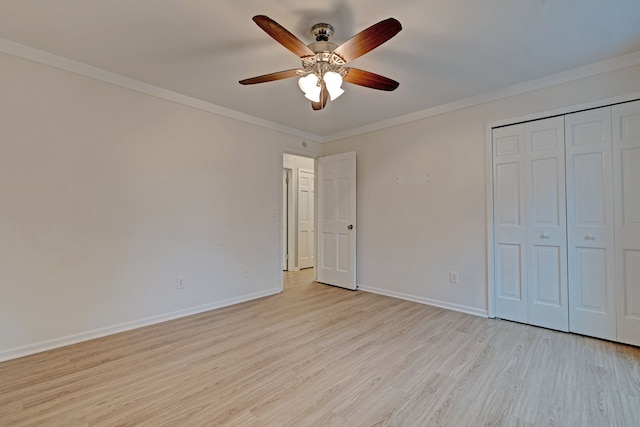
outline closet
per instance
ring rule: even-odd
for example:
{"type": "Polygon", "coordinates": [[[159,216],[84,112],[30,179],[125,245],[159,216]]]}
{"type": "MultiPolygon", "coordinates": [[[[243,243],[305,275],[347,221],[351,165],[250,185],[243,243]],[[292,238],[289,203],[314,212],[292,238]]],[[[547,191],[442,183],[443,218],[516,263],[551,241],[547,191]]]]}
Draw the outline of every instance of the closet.
{"type": "Polygon", "coordinates": [[[563,331],[567,331],[640,346],[640,101],[626,103],[497,128],[492,130],[493,176],[494,273],[496,317],[563,331]]]}

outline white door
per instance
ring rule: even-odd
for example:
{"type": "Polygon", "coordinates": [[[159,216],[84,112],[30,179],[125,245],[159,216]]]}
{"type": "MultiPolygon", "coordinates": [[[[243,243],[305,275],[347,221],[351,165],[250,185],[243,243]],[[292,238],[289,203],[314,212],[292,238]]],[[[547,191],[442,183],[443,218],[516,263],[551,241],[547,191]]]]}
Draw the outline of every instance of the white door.
{"type": "Polygon", "coordinates": [[[568,311],[565,184],[564,151],[564,119],[560,117],[493,129],[493,159],[495,259],[496,317],[564,331],[568,331],[568,311]]]}
{"type": "Polygon", "coordinates": [[[613,189],[611,150],[611,107],[597,109],[571,114],[565,116],[566,152],[567,221],[569,302],[570,331],[609,340],[616,340],[615,275],[614,244],[613,189]]]}
{"type": "Polygon", "coordinates": [[[548,328],[568,331],[567,249],[566,242],[566,209],[564,141],[564,117],[557,117],[525,123],[525,155],[526,191],[527,253],[528,323],[548,328]]]}
{"type": "Polygon", "coordinates": [[[524,125],[520,124],[496,129],[493,130],[493,156],[494,160],[493,173],[494,200],[495,266],[495,299],[496,317],[526,323],[527,319],[526,268],[526,247],[525,188],[524,158],[525,160],[524,125]]]}
{"type": "Polygon", "coordinates": [[[614,182],[616,261],[617,329],[618,341],[640,346],[640,101],[612,106],[614,182]]]}
{"type": "Polygon", "coordinates": [[[340,154],[318,158],[317,179],[317,189],[318,193],[317,202],[317,242],[316,281],[353,290],[356,288],[356,152],[340,154]]]}
{"type": "Polygon", "coordinates": [[[315,227],[314,220],[314,199],[315,195],[314,184],[314,172],[310,170],[298,169],[298,199],[297,250],[298,255],[297,264],[299,269],[309,268],[314,266],[315,239],[314,238],[315,227]]]}

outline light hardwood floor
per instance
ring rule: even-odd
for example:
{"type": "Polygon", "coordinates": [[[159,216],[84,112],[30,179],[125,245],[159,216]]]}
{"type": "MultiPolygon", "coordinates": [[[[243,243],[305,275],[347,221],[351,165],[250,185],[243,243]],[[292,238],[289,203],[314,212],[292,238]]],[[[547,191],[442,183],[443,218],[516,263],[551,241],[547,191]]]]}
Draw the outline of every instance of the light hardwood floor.
{"type": "Polygon", "coordinates": [[[486,319],[363,292],[353,292],[311,282],[311,270],[285,275],[285,293],[0,364],[0,426],[305,426],[309,425],[360,426],[477,426],[481,425],[640,426],[640,349],[634,347],[497,320],[486,319]]]}

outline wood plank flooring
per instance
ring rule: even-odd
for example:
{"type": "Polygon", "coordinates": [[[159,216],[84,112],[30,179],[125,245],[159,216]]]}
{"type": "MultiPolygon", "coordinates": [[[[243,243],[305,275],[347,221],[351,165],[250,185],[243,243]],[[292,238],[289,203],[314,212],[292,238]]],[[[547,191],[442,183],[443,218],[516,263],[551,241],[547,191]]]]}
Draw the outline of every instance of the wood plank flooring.
{"type": "Polygon", "coordinates": [[[0,363],[0,426],[370,426],[377,425],[400,426],[640,426],[640,352],[639,348],[497,320],[486,319],[364,292],[353,292],[312,282],[312,270],[286,274],[284,293],[11,361],[0,363]]]}

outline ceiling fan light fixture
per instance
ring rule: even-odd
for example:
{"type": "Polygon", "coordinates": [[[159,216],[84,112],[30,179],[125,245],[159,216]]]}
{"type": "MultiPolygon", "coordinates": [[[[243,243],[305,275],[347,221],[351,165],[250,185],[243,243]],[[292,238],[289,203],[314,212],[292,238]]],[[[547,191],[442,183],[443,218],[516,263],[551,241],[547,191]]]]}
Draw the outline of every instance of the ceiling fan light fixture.
{"type": "Polygon", "coordinates": [[[312,101],[313,111],[324,109],[328,100],[335,100],[345,92],[341,87],[344,77],[348,83],[379,90],[392,91],[398,87],[399,83],[389,78],[366,71],[344,66],[386,42],[397,34],[402,28],[400,22],[393,18],[383,20],[365,29],[338,46],[329,40],[333,33],[331,25],[323,23],[313,25],[312,32],[316,41],[307,45],[275,21],[264,15],[257,15],[252,18],[258,26],[279,43],[301,59],[302,67],[273,73],[242,80],[238,83],[245,85],[250,85],[284,79],[297,76],[299,86],[306,98],[312,101]]]}
{"type": "Polygon", "coordinates": [[[344,93],[344,91],[341,87],[343,80],[341,75],[336,72],[330,71],[325,74],[323,78],[330,96],[330,98],[332,101],[336,99],[344,93]]]}

